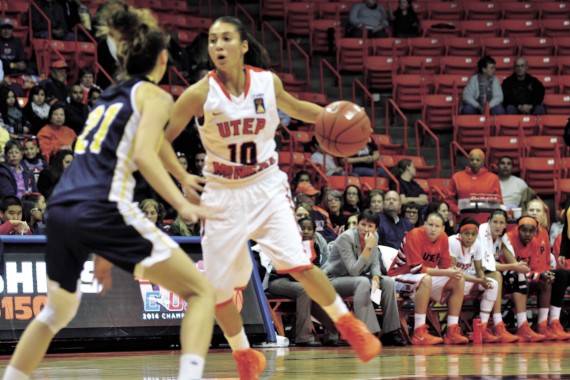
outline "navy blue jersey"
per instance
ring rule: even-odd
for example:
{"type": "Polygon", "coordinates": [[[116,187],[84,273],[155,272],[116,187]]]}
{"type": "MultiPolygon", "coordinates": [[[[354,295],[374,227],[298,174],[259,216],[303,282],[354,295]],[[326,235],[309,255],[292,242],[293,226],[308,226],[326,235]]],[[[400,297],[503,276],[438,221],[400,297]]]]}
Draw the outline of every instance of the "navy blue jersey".
{"type": "Polygon", "coordinates": [[[103,92],[94,109],[89,115],[83,131],[76,141],[74,160],[64,173],[50,198],[50,204],[65,203],[89,200],[94,201],[128,202],[132,201],[135,184],[133,173],[138,170],[133,160],[134,146],[134,141],[140,118],[140,114],[135,105],[135,90],[147,79],[138,77],[116,84],[103,92]]]}

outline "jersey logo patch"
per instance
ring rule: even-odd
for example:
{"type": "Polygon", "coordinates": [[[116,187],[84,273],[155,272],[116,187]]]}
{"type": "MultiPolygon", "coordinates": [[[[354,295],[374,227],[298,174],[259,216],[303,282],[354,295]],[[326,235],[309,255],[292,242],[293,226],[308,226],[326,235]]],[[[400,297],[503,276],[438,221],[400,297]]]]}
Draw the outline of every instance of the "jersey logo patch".
{"type": "Polygon", "coordinates": [[[254,102],[255,110],[256,114],[264,114],[265,112],[265,110],[264,99],[261,97],[257,98],[254,98],[254,102]]]}

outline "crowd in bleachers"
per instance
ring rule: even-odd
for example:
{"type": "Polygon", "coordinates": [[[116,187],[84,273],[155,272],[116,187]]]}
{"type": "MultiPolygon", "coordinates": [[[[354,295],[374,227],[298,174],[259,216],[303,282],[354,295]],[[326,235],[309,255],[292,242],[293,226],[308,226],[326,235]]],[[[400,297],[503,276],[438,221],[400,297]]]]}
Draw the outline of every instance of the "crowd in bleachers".
{"type": "MultiPolygon", "coordinates": [[[[309,129],[281,113],[283,127],[279,134],[281,168],[289,174],[297,219],[315,264],[322,267],[341,296],[351,298],[355,314],[375,333],[383,331],[385,344],[403,345],[397,305],[394,289],[411,294],[415,307],[413,344],[467,343],[458,323],[463,300],[481,297],[480,311],[486,343],[570,339],[559,321],[568,275],[563,252],[568,250],[567,217],[560,213],[562,179],[569,169],[563,163],[564,147],[559,139],[570,110],[568,63],[570,25],[553,20],[570,13],[563,2],[435,2],[403,0],[384,4],[375,0],[330,2],[288,3],[282,11],[287,35],[309,35],[311,52],[336,52],[336,71],[361,71],[368,90],[391,90],[397,108],[422,112],[422,118],[430,128],[453,129],[457,152],[463,149],[470,165],[447,179],[434,179],[433,170],[421,157],[404,157],[407,146],[393,143],[388,135],[375,135],[360,153],[340,161],[322,151],[309,129]],[[447,333],[444,339],[429,334],[426,323],[431,301],[448,303],[447,333]],[[510,334],[503,319],[503,283],[508,298],[514,301],[517,335],[510,334]],[[541,196],[556,194],[555,204],[562,228],[549,228],[548,210],[533,189],[541,196]],[[530,330],[526,311],[528,290],[539,295],[536,331],[530,330]],[[376,288],[382,289],[380,326],[369,293],[376,288]],[[548,170],[534,170],[527,155],[546,155],[548,170]],[[531,145],[532,138],[519,143],[518,138],[539,134],[549,136],[550,144],[531,145]],[[508,135],[510,141],[493,145],[493,135],[508,135]]],[[[81,1],[39,0],[34,3],[11,1],[7,17],[0,19],[0,117],[0,143],[5,149],[0,169],[0,234],[41,234],[45,228],[42,215],[54,186],[73,158],[72,147],[99,95],[115,78],[114,44],[109,40],[98,40],[94,30],[109,9],[126,6],[127,0],[113,0],[98,7],[81,1]]],[[[168,7],[158,7],[160,1],[134,2],[152,6],[172,37],[169,51],[174,63],[162,84],[175,96],[209,69],[203,34],[212,21],[192,14],[188,7],[171,0],[168,7]]],[[[296,345],[319,346],[309,321],[312,314],[326,326],[325,344],[343,345],[333,327],[291,278],[273,273],[268,277],[270,294],[297,299],[296,345]]],[[[199,236],[199,224],[186,224],[140,180],[137,195],[140,207],[158,227],[175,236],[199,236]]],[[[206,159],[193,122],[174,144],[181,164],[189,171],[200,176],[206,159]]],[[[260,6],[266,17],[276,10],[267,4],[284,1],[267,0],[260,6]]]]}

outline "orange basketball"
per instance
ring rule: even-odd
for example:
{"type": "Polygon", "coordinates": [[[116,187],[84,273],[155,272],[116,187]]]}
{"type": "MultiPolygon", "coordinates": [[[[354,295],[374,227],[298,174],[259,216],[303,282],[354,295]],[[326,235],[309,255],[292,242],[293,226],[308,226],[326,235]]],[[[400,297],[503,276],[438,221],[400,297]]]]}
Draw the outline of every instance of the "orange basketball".
{"type": "Polygon", "coordinates": [[[315,135],[321,147],[327,153],[339,157],[348,157],[354,155],[365,147],[369,139],[372,132],[371,123],[364,109],[356,104],[346,101],[338,101],[330,104],[324,108],[323,112],[319,115],[315,124],[315,135]]]}

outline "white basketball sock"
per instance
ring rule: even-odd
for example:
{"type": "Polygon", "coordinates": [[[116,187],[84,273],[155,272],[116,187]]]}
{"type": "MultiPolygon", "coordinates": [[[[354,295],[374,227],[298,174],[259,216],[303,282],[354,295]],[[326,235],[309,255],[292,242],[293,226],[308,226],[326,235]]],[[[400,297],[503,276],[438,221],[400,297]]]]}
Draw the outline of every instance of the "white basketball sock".
{"type": "Polygon", "coordinates": [[[502,315],[501,313],[494,313],[493,316],[493,321],[495,326],[503,322],[502,315]]]}
{"type": "Polygon", "coordinates": [[[232,337],[225,336],[232,350],[232,351],[245,350],[251,347],[250,346],[247,336],[246,336],[244,328],[242,327],[241,331],[239,333],[232,337]]]}
{"type": "Polygon", "coordinates": [[[6,368],[6,370],[4,374],[3,380],[29,380],[30,378],[29,376],[14,367],[10,365],[6,368]]]}
{"type": "Polygon", "coordinates": [[[524,312],[518,313],[516,314],[517,322],[517,326],[520,328],[527,320],[527,315],[526,311],[524,312]]]}
{"type": "Polygon", "coordinates": [[[551,305],[550,307],[549,316],[549,321],[551,322],[555,320],[559,320],[560,318],[561,311],[561,307],[556,307],[551,305]]]}
{"type": "Polygon", "coordinates": [[[203,371],[205,362],[204,358],[194,354],[184,354],[180,356],[180,365],[178,379],[181,380],[198,380],[202,379],[203,371]]]}
{"type": "Polygon", "coordinates": [[[416,313],[414,317],[414,330],[417,329],[426,323],[426,314],[418,314],[416,313]]]}
{"type": "Polygon", "coordinates": [[[348,313],[349,311],[346,305],[340,296],[337,293],[335,300],[331,305],[326,306],[320,305],[335,324],[341,316],[348,313]]]}

